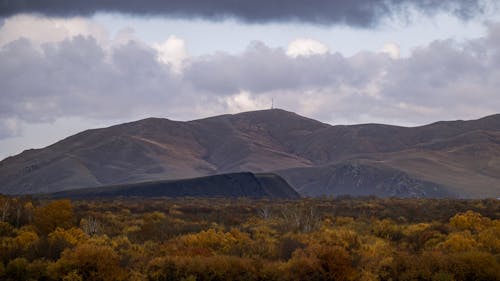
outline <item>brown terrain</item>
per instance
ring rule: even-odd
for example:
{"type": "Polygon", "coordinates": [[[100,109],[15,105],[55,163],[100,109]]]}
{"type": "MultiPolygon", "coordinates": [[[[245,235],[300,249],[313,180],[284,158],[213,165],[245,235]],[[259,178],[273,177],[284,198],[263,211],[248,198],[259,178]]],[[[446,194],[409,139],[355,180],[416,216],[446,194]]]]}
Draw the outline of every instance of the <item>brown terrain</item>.
{"type": "Polygon", "coordinates": [[[274,109],[219,116],[186,122],[172,121],[167,119],[151,118],[101,129],[87,130],[42,149],[28,150],[0,162],[0,193],[17,194],[52,192],[79,188],[187,178],[237,172],[273,172],[283,177],[301,194],[309,196],[346,194],[409,197],[500,197],[500,115],[489,116],[478,120],[437,122],[429,125],[411,128],[376,124],[369,124],[346,126],[332,126],[279,109],[274,109]]]}

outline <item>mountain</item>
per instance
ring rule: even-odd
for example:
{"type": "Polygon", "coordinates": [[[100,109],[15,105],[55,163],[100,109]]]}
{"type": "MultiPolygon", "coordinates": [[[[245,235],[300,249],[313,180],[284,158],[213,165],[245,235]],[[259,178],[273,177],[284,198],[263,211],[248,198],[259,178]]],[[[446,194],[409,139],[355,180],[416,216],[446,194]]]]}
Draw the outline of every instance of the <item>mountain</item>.
{"type": "Polygon", "coordinates": [[[376,124],[367,124],[347,126],[333,126],[279,109],[273,109],[218,116],[204,119],[182,122],[165,119],[151,118],[100,129],[87,130],[42,149],[28,150],[0,162],[0,193],[14,194],[52,192],[79,188],[187,178],[238,172],[273,172],[281,176],[303,195],[341,194],[413,197],[500,197],[500,114],[469,121],[445,121],[418,127],[404,127],[376,124]]]}
{"type": "Polygon", "coordinates": [[[328,166],[320,167],[295,168],[277,172],[300,188],[297,191],[303,195],[315,197],[316,196],[336,194],[346,194],[356,196],[363,196],[376,195],[382,197],[405,197],[420,198],[425,197],[434,198],[455,197],[458,195],[444,187],[435,183],[415,178],[402,171],[378,165],[370,165],[362,163],[348,162],[328,166]]]}
{"type": "Polygon", "coordinates": [[[186,179],[148,182],[111,186],[76,189],[41,195],[46,198],[61,198],[84,199],[93,198],[120,197],[188,197],[240,197],[267,198],[296,199],[301,196],[284,180],[278,175],[269,173],[265,174],[255,174],[247,172],[241,172],[186,179]]]}

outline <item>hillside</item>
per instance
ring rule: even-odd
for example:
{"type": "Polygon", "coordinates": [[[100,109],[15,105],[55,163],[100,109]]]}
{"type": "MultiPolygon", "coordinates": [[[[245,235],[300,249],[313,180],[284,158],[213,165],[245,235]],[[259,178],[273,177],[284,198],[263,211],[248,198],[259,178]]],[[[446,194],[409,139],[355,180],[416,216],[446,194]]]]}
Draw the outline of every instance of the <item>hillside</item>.
{"type": "Polygon", "coordinates": [[[159,181],[120,185],[78,189],[62,191],[43,195],[46,198],[64,198],[81,199],[115,197],[231,197],[235,198],[240,197],[263,198],[297,199],[301,196],[284,180],[280,177],[274,174],[254,174],[246,172],[247,173],[233,173],[179,180],[159,181]]]}
{"type": "Polygon", "coordinates": [[[402,171],[384,166],[365,163],[347,162],[321,167],[311,167],[290,169],[277,172],[289,181],[295,183],[298,188],[298,192],[306,196],[316,196],[336,194],[346,194],[356,196],[364,196],[375,195],[383,197],[418,198],[428,197],[435,198],[455,197],[458,195],[438,184],[413,177],[402,171]]]}
{"type": "Polygon", "coordinates": [[[88,130],[67,138],[43,149],[29,150],[0,162],[0,193],[14,194],[52,192],[80,188],[188,178],[235,172],[253,172],[258,173],[274,171],[285,178],[294,188],[304,195],[341,194],[416,197],[456,196],[461,197],[500,197],[500,115],[495,115],[472,121],[447,121],[411,128],[377,124],[367,124],[347,126],[333,126],[279,109],[274,109],[219,116],[185,122],[156,118],[151,118],[100,129],[88,130]],[[355,174],[348,172],[353,163],[361,168],[355,174]]]}

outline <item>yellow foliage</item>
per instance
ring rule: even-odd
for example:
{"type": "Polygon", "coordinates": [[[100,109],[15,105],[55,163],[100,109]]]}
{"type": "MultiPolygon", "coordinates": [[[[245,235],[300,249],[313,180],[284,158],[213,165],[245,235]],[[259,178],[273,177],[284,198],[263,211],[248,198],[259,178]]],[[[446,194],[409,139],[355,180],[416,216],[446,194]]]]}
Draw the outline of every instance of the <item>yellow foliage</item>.
{"type": "Polygon", "coordinates": [[[384,219],[382,220],[377,220],[373,222],[373,233],[377,236],[381,238],[392,240],[397,240],[402,237],[401,227],[393,221],[392,221],[388,219],[384,219]]]}
{"type": "Polygon", "coordinates": [[[378,280],[377,274],[382,268],[386,267],[390,267],[394,260],[393,255],[393,248],[388,241],[379,238],[371,237],[368,239],[364,240],[358,251],[356,252],[360,259],[361,276],[360,280],[378,280]]]}
{"type": "Polygon", "coordinates": [[[144,220],[150,220],[155,221],[162,220],[166,218],[165,214],[163,212],[153,211],[155,212],[145,214],[144,216],[144,220]]]}
{"type": "Polygon", "coordinates": [[[153,259],[149,264],[147,270],[147,280],[157,281],[164,280],[233,280],[237,281],[258,280],[267,280],[265,279],[257,279],[256,275],[258,270],[265,266],[261,264],[256,264],[252,259],[230,256],[221,255],[219,256],[212,256],[206,257],[202,256],[184,257],[165,257],[153,259]]]}
{"type": "Polygon", "coordinates": [[[56,200],[46,205],[35,210],[35,217],[34,222],[36,226],[42,234],[47,234],[51,232],[58,227],[63,228],[69,228],[73,225],[74,221],[73,206],[69,200],[56,200]]]}
{"type": "Polygon", "coordinates": [[[250,200],[202,199],[197,198],[132,200],[74,201],[76,215],[82,228],[76,227],[71,201],[60,200],[37,207],[40,201],[31,202],[27,199],[7,198],[11,208],[8,220],[0,223],[0,280],[63,280],[67,281],[142,280],[158,281],[173,280],[243,280],[247,281],[268,280],[281,281],[300,280],[427,280],[437,281],[500,280],[500,225],[499,214],[500,200],[457,201],[358,198],[336,199],[307,199],[295,201],[266,201],[265,205],[274,203],[273,210],[285,209],[282,215],[260,218],[255,215],[256,208],[263,205],[250,200]],[[453,215],[454,210],[480,209],[481,214],[469,211],[453,215]],[[288,227],[286,223],[295,224],[300,227],[288,227]],[[15,214],[21,217],[17,224],[15,214]],[[310,219],[312,224],[301,222],[310,219]],[[420,212],[423,207],[431,209],[420,212]],[[448,223],[443,221],[452,216],[448,223]]]}
{"type": "Polygon", "coordinates": [[[83,281],[83,280],[82,276],[78,274],[76,270],[74,270],[70,272],[62,278],[62,281],[83,281]]]}
{"type": "Polygon", "coordinates": [[[428,234],[430,236],[425,243],[423,247],[423,248],[428,249],[432,249],[436,248],[437,245],[443,242],[447,239],[447,235],[441,233],[437,231],[433,231],[428,234]]]}
{"type": "Polygon", "coordinates": [[[38,240],[38,236],[37,233],[31,230],[23,228],[14,230],[17,235],[15,238],[16,241],[21,245],[25,245],[32,244],[38,240]]]}
{"type": "Polygon", "coordinates": [[[336,217],[334,221],[334,224],[343,226],[348,225],[354,223],[354,218],[350,217],[336,217]]]}
{"type": "Polygon", "coordinates": [[[266,225],[262,225],[260,226],[255,226],[251,228],[251,232],[252,240],[256,243],[252,243],[254,249],[253,253],[254,252],[258,255],[270,257],[275,255],[276,249],[276,245],[278,242],[277,236],[277,231],[273,229],[266,225]]]}
{"type": "Polygon", "coordinates": [[[203,248],[218,249],[229,243],[233,240],[230,234],[222,232],[217,231],[213,229],[208,229],[210,230],[202,231],[196,234],[191,234],[185,235],[180,238],[180,241],[189,247],[198,247],[203,248]]]}
{"type": "Polygon", "coordinates": [[[52,232],[48,235],[49,241],[50,243],[54,243],[60,241],[72,246],[85,242],[89,237],[79,228],[74,227],[69,229],[65,229],[57,227],[53,232],[52,232]]]}
{"type": "Polygon", "coordinates": [[[360,256],[364,259],[368,261],[374,261],[379,262],[381,259],[392,256],[392,248],[389,242],[385,240],[378,238],[374,238],[370,241],[368,241],[361,246],[359,250],[360,256]]]}
{"type": "Polygon", "coordinates": [[[54,264],[48,267],[52,278],[57,278],[57,276],[65,276],[69,278],[77,278],[69,280],[76,280],[80,276],[82,280],[91,281],[116,281],[125,279],[126,274],[125,270],[119,266],[119,257],[110,246],[104,246],[88,243],[77,245],[74,249],[66,249],[62,254],[61,258],[54,264]]]}
{"type": "Polygon", "coordinates": [[[89,243],[101,246],[106,246],[110,245],[111,241],[109,237],[106,235],[97,235],[90,237],[87,241],[87,243],[89,243]]]}
{"type": "Polygon", "coordinates": [[[130,225],[132,226],[128,226],[123,229],[123,232],[126,234],[131,233],[138,232],[142,229],[139,226],[135,225],[130,225]]]}
{"type": "Polygon", "coordinates": [[[127,248],[131,247],[132,244],[128,238],[129,237],[123,236],[118,236],[111,239],[111,246],[115,249],[120,249],[127,248]]]}
{"type": "Polygon", "coordinates": [[[243,255],[249,248],[252,241],[248,235],[236,229],[233,229],[229,232],[225,232],[211,229],[194,234],[188,234],[180,237],[179,240],[186,248],[195,248],[207,249],[215,253],[230,254],[243,255]]]}
{"type": "Polygon", "coordinates": [[[258,240],[262,240],[264,241],[269,240],[276,241],[277,231],[266,225],[258,225],[251,228],[252,235],[253,239],[258,240]]]}
{"type": "Polygon", "coordinates": [[[315,232],[311,235],[308,236],[308,243],[312,244],[317,243],[324,245],[328,245],[332,246],[335,245],[340,246],[347,249],[352,248],[358,247],[359,243],[359,238],[358,234],[354,231],[346,227],[332,228],[322,227],[319,231],[315,232]]]}
{"type": "Polygon", "coordinates": [[[437,244],[438,248],[442,249],[448,252],[461,252],[470,251],[478,249],[479,245],[475,239],[474,239],[469,231],[465,231],[463,232],[451,233],[443,243],[437,244]]]}
{"type": "Polygon", "coordinates": [[[478,234],[478,241],[485,249],[493,254],[500,254],[500,225],[496,225],[494,226],[486,229],[482,231],[478,234]]]}
{"type": "Polygon", "coordinates": [[[430,228],[431,224],[429,223],[419,223],[415,224],[410,224],[403,228],[402,233],[406,236],[418,235],[420,233],[430,228]]]}
{"type": "Polygon", "coordinates": [[[491,225],[491,219],[483,217],[479,213],[471,211],[466,211],[468,212],[458,214],[454,216],[450,219],[450,225],[454,227],[459,230],[479,231],[491,225]]]}
{"type": "Polygon", "coordinates": [[[38,242],[39,238],[36,232],[27,228],[22,228],[20,229],[15,231],[17,235],[13,240],[13,242],[18,248],[23,249],[28,249],[33,246],[38,242]]]}
{"type": "Polygon", "coordinates": [[[34,210],[34,206],[32,202],[30,201],[26,203],[25,202],[24,209],[30,210],[34,210]]]}
{"type": "Polygon", "coordinates": [[[497,258],[490,253],[477,251],[469,251],[471,252],[458,253],[451,256],[451,270],[453,273],[455,280],[461,281],[478,280],[500,280],[500,264],[497,258]]]}

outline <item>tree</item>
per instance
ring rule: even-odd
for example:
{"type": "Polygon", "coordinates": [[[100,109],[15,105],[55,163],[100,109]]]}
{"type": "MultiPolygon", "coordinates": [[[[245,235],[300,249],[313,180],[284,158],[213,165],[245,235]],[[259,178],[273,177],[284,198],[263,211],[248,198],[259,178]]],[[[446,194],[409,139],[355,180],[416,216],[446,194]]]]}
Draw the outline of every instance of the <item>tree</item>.
{"type": "Polygon", "coordinates": [[[469,231],[451,233],[444,242],[438,244],[438,247],[448,252],[462,252],[476,250],[478,249],[479,245],[473,237],[469,231]]]}
{"type": "Polygon", "coordinates": [[[289,280],[324,280],[341,281],[356,280],[358,274],[352,265],[353,262],[351,257],[347,251],[341,247],[337,246],[326,246],[318,244],[309,246],[306,250],[297,250],[287,264],[287,272],[289,280]]]}
{"type": "Polygon", "coordinates": [[[59,258],[61,253],[68,248],[72,248],[78,244],[85,242],[89,237],[79,228],[73,227],[69,229],[64,229],[58,227],[52,232],[48,236],[48,257],[55,259],[59,258]]]}
{"type": "Polygon", "coordinates": [[[10,261],[7,266],[5,272],[5,277],[9,280],[28,280],[29,273],[28,270],[28,266],[29,262],[24,258],[17,258],[15,259],[10,261]]]}
{"type": "Polygon", "coordinates": [[[455,280],[459,281],[480,280],[500,280],[500,266],[497,260],[494,256],[489,253],[474,251],[470,252],[453,254],[452,259],[452,263],[451,270],[455,276],[455,280]]]}
{"type": "Polygon", "coordinates": [[[82,229],[87,235],[91,236],[95,235],[99,232],[100,228],[100,224],[99,223],[95,217],[89,216],[88,219],[83,219],[80,221],[80,225],[82,229]]]}
{"type": "Polygon", "coordinates": [[[500,252],[500,223],[495,226],[489,228],[482,231],[478,234],[478,240],[481,244],[485,250],[494,254],[499,254],[500,252]]]}
{"type": "Polygon", "coordinates": [[[10,201],[8,197],[2,197],[4,196],[0,197],[0,220],[1,222],[5,222],[7,219],[9,215],[10,205],[10,201]]]}
{"type": "Polygon", "coordinates": [[[37,228],[42,234],[47,235],[58,227],[65,229],[71,228],[74,224],[74,220],[73,207],[69,200],[56,200],[44,206],[40,207],[36,209],[34,219],[34,223],[37,228]]]}
{"type": "Polygon", "coordinates": [[[450,224],[454,227],[459,230],[468,230],[473,232],[477,232],[491,225],[491,219],[484,217],[479,213],[471,211],[466,211],[468,212],[458,214],[454,216],[450,219],[450,224]]]}
{"type": "Polygon", "coordinates": [[[62,254],[60,259],[53,265],[50,268],[51,278],[58,279],[66,276],[67,279],[71,277],[74,281],[77,276],[81,276],[82,280],[93,281],[113,281],[124,280],[126,271],[119,266],[120,259],[117,254],[111,247],[104,245],[98,245],[89,243],[85,243],[75,247],[74,249],[66,249],[62,254]]]}

